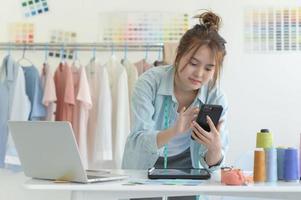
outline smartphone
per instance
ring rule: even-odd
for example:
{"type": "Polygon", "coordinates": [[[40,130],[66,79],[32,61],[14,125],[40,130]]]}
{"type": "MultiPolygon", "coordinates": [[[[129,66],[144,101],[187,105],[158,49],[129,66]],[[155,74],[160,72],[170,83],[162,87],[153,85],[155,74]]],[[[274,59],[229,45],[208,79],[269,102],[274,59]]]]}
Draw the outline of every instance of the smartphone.
{"type": "Polygon", "coordinates": [[[208,123],[207,124],[207,120],[206,116],[209,116],[213,122],[216,128],[216,126],[217,126],[221,116],[223,109],[224,108],[220,105],[207,104],[203,104],[200,109],[200,111],[197,118],[196,122],[205,130],[209,132],[210,132],[210,127],[208,123]]]}

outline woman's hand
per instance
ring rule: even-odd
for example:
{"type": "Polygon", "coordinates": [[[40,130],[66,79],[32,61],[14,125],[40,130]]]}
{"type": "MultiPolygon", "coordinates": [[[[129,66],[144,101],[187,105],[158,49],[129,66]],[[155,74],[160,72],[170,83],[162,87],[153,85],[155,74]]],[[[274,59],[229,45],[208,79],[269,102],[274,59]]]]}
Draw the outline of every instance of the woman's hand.
{"type": "Polygon", "coordinates": [[[176,134],[177,135],[186,132],[191,128],[192,128],[191,124],[197,117],[199,110],[199,108],[197,107],[192,107],[191,105],[191,107],[187,109],[184,106],[181,110],[175,124],[173,128],[176,134]]]}
{"type": "Polygon", "coordinates": [[[221,146],[220,132],[220,128],[223,121],[220,121],[216,127],[209,116],[207,116],[207,122],[210,128],[210,132],[205,131],[199,124],[194,121],[192,123],[192,137],[199,143],[204,145],[208,150],[210,152],[215,153],[213,152],[220,153],[222,145],[221,146]]]}

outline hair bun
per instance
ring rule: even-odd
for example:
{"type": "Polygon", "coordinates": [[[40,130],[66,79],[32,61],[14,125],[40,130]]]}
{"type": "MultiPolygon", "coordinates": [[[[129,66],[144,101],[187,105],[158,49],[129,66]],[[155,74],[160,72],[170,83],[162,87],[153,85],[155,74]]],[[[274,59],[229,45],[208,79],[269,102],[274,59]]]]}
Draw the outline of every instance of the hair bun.
{"type": "Polygon", "coordinates": [[[207,11],[203,13],[198,15],[194,16],[194,18],[198,18],[200,23],[200,25],[204,25],[206,28],[210,30],[211,29],[218,31],[220,26],[221,20],[221,18],[217,15],[214,13],[210,11],[207,11]]]}

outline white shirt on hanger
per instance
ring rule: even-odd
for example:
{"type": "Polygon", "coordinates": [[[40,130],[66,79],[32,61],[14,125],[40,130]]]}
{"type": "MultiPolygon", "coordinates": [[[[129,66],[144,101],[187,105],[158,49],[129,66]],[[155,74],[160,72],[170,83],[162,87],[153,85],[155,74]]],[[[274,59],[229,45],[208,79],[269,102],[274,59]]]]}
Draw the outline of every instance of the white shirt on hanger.
{"type": "MultiPolygon", "coordinates": [[[[8,79],[10,79],[12,84],[9,90],[10,96],[10,106],[9,104],[10,109],[9,120],[22,121],[27,121],[30,113],[31,107],[31,106],[30,102],[26,93],[25,83],[25,79],[23,71],[21,67],[13,60],[11,56],[4,58],[7,59],[6,69],[11,71],[7,73],[8,79]]],[[[16,151],[15,146],[11,137],[11,134],[8,134],[7,148],[6,149],[5,163],[10,164],[16,165],[20,165],[20,162],[16,151]]]]}
{"type": "MultiPolygon", "coordinates": [[[[130,102],[132,97],[132,93],[136,82],[137,81],[139,76],[136,66],[128,60],[127,59],[123,61],[123,65],[125,68],[127,72],[128,80],[128,91],[129,101],[130,102]]],[[[129,103],[129,107],[131,104],[129,103]]],[[[130,123],[131,125],[131,122],[130,123]]]]}
{"type": "Polygon", "coordinates": [[[131,100],[132,92],[134,88],[134,87],[139,75],[138,76],[138,72],[136,66],[128,60],[127,59],[123,61],[123,65],[125,68],[127,72],[128,80],[128,86],[129,96],[129,100],[131,100]]]}
{"type": "Polygon", "coordinates": [[[103,161],[113,161],[112,134],[112,99],[109,78],[108,72],[106,68],[100,64],[99,60],[92,60],[86,68],[87,77],[90,85],[91,94],[92,98],[93,108],[90,113],[89,118],[88,127],[89,137],[88,141],[89,147],[89,166],[93,166],[94,169],[99,164],[105,163],[103,161]]]}
{"type": "Polygon", "coordinates": [[[128,84],[128,80],[126,69],[121,65],[119,60],[113,55],[110,59],[106,66],[108,70],[110,79],[110,84],[112,92],[112,112],[113,138],[114,146],[113,144],[114,150],[114,160],[117,168],[121,168],[121,164],[125,145],[127,137],[130,132],[130,112],[129,107],[128,84]]]}

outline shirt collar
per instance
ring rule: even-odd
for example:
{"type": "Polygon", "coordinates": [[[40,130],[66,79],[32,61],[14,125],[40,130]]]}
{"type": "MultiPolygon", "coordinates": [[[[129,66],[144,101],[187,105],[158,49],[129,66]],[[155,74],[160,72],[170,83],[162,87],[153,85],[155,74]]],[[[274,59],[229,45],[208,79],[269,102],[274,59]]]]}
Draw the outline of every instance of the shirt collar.
{"type": "MultiPolygon", "coordinates": [[[[175,69],[173,66],[169,66],[167,70],[165,71],[164,72],[161,82],[158,89],[158,94],[161,95],[172,96],[172,99],[176,102],[177,102],[175,97],[174,94],[174,83],[175,69]]],[[[208,97],[208,84],[204,85],[203,85],[198,92],[197,97],[202,103],[206,103],[206,101],[208,97]]]]}
{"type": "Polygon", "coordinates": [[[167,69],[164,73],[162,77],[162,79],[158,89],[158,94],[163,95],[167,95],[171,96],[173,95],[174,85],[174,78],[175,70],[173,66],[168,66],[170,67],[166,67],[167,69]]]}

